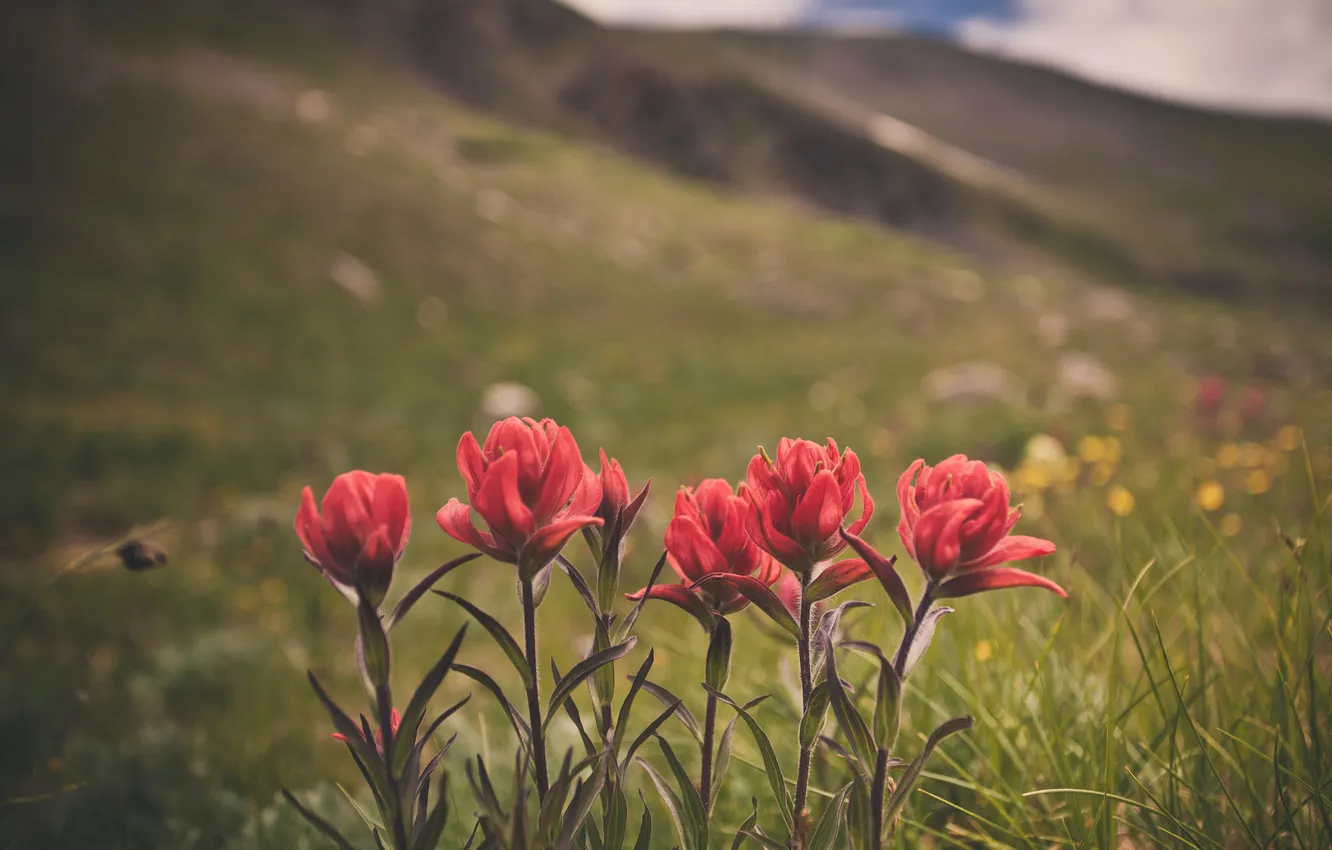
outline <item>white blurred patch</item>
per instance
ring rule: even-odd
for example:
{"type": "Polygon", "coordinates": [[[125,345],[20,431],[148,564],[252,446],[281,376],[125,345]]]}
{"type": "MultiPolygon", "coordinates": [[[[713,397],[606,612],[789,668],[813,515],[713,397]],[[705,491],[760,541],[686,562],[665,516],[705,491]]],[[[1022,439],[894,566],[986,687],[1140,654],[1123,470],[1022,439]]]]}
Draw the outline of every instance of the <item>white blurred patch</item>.
{"type": "Polygon", "coordinates": [[[294,104],[294,111],[298,119],[305,123],[320,123],[330,119],[332,112],[332,103],[330,95],[324,91],[316,89],[312,89],[304,92],[297,97],[294,104]]]}
{"type": "Polygon", "coordinates": [[[1120,389],[1120,380],[1116,373],[1099,359],[1089,353],[1073,352],[1060,357],[1057,367],[1057,384],[1053,397],[1056,404],[1079,398],[1089,398],[1104,401],[1112,400],[1118,396],[1120,389]]]}
{"type": "Polygon", "coordinates": [[[335,283],[363,304],[374,303],[381,295],[381,285],[375,272],[361,260],[347,253],[340,253],[334,259],[330,267],[329,276],[335,283]]]}
{"type": "Polygon", "coordinates": [[[481,412],[485,417],[497,420],[511,416],[532,416],[539,410],[540,398],[532,388],[518,382],[498,382],[487,387],[483,393],[481,403],[481,412]]]}
{"type": "Polygon", "coordinates": [[[1024,382],[1013,373],[994,363],[987,361],[970,361],[934,370],[925,376],[922,383],[925,396],[932,402],[953,403],[984,401],[997,401],[1015,406],[1024,406],[1027,396],[1027,388],[1024,382]]]}
{"type": "Polygon", "coordinates": [[[811,0],[561,0],[566,4],[597,20],[612,24],[630,24],[677,27],[720,26],[769,27],[793,24],[801,20],[811,0]]]}
{"type": "Polygon", "coordinates": [[[1220,107],[1332,117],[1332,4],[1326,0],[1091,0],[1022,0],[1015,20],[974,19],[959,24],[960,40],[976,49],[1049,63],[1092,79],[1154,95],[1220,107]]]}

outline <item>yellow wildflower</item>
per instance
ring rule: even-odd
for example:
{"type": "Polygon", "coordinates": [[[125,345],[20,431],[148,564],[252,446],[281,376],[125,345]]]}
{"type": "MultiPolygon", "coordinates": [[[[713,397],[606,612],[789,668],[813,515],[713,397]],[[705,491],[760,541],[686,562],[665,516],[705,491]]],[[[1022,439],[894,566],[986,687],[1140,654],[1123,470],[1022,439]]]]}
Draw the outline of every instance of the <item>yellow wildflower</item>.
{"type": "Polygon", "coordinates": [[[977,642],[974,652],[977,661],[983,663],[989,660],[993,654],[993,643],[988,639],[983,639],[977,642]]]}
{"type": "Polygon", "coordinates": [[[1114,485],[1107,494],[1107,505],[1113,514],[1120,517],[1125,517],[1133,512],[1135,505],[1135,499],[1131,492],[1122,485],[1114,485]]]}
{"type": "Polygon", "coordinates": [[[1247,491],[1253,495],[1260,495],[1267,492],[1271,487],[1271,480],[1268,474],[1262,469],[1252,471],[1245,477],[1245,486],[1247,491]]]}
{"type": "Polygon", "coordinates": [[[1195,493],[1195,500],[1202,509],[1209,512],[1217,510],[1224,504],[1225,496],[1224,487],[1213,479],[1200,484],[1195,493]]]}
{"type": "Polygon", "coordinates": [[[1288,425],[1283,427],[1278,431],[1276,439],[1278,447],[1282,450],[1289,452],[1299,449],[1303,441],[1303,436],[1302,431],[1298,426],[1288,425]]]}
{"type": "Polygon", "coordinates": [[[1216,464],[1219,469],[1231,469],[1238,465],[1240,461],[1240,450],[1239,446],[1233,443],[1225,443],[1218,451],[1216,457],[1216,464]]]}
{"type": "Polygon", "coordinates": [[[1220,522],[1219,529],[1222,535],[1226,537],[1233,537],[1239,534],[1242,528],[1243,524],[1242,518],[1236,513],[1229,513],[1220,522]]]}

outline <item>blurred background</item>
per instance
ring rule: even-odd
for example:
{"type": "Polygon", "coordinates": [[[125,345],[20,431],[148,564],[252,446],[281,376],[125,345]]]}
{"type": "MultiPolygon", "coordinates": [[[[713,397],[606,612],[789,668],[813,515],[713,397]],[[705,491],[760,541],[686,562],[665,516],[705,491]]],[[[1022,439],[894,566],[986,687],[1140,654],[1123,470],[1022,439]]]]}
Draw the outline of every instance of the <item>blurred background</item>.
{"type": "MultiPolygon", "coordinates": [[[[756,448],[786,435],[835,439],[860,453],[881,512],[870,538],[896,552],[894,481],[910,460],[966,452],[1003,468],[1026,507],[1025,529],[1062,547],[1042,570],[1075,592],[1071,603],[1005,596],[973,604],[991,633],[1020,615],[1020,637],[939,644],[969,664],[956,681],[978,688],[999,662],[1029,670],[1058,617],[1073,634],[1095,635],[1122,571],[1191,552],[1190,534],[1260,560],[1282,527],[1309,519],[1329,468],[1325,437],[1332,408],[1332,6],[1318,0],[1141,3],[1125,0],[265,0],[55,0],[0,12],[0,753],[0,845],[8,847],[293,847],[311,839],[275,796],[285,784],[334,812],[356,775],[326,731],[301,674],[311,666],[352,696],[353,612],[303,563],[290,526],[300,491],[353,466],[408,476],[417,531],[402,570],[412,576],[459,551],[432,523],[435,509],[464,490],[453,460],[459,434],[507,415],[551,416],[571,427],[593,466],[599,445],[654,488],[625,583],[637,587],[657,554],[676,486],[712,476],[738,479],[756,448]],[[165,565],[116,556],[131,537],[165,553],[165,565]]],[[[459,619],[425,603],[404,630],[406,669],[436,656],[459,619]]],[[[507,619],[516,611],[508,568],[478,563],[449,579],[507,619]]],[[[464,729],[465,755],[504,745],[502,722],[483,715],[464,729]]],[[[1098,664],[1070,662],[1066,699],[1094,699],[1098,664]]],[[[686,631],[675,611],[643,616],[645,645],[686,631]]],[[[703,641],[691,630],[672,674],[687,682],[703,641]]],[[[557,585],[542,616],[576,618],[573,594],[557,585]]],[[[968,705],[968,690],[922,684],[938,705],[968,705]]],[[[737,813],[763,777],[735,768],[737,813]]],[[[563,662],[584,651],[578,637],[550,648],[563,662]]]]}

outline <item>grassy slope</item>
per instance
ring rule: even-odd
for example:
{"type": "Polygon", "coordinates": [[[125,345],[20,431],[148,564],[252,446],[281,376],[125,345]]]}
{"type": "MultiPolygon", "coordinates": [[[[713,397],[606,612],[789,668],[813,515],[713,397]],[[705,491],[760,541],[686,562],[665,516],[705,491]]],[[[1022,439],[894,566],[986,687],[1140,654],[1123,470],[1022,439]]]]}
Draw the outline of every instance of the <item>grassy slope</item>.
{"type": "MultiPolygon", "coordinates": [[[[1327,660],[1308,646],[1328,577],[1296,573],[1266,528],[1274,517],[1295,528],[1312,516],[1306,484],[1288,474],[1267,497],[1231,497],[1246,530],[1222,547],[1188,505],[1200,457],[1165,452],[1189,370],[1214,367],[1240,377],[1275,345],[1324,387],[1329,353],[1321,329],[1247,320],[1234,347],[1215,348],[1233,314],[1199,302],[1135,300],[1128,320],[1091,319],[1089,283],[1046,273],[1040,286],[885,233],[774,204],[724,198],[598,151],[495,124],[430,95],[404,78],[339,58],[316,43],[298,68],[205,53],[135,55],[99,44],[63,56],[27,55],[3,76],[6,116],[25,131],[0,138],[0,298],[2,302],[5,580],[0,721],[0,830],[14,847],[291,846],[295,825],[273,796],[279,783],[323,790],[326,807],[339,803],[323,776],[352,780],[298,672],[313,665],[350,698],[350,611],[303,566],[288,527],[298,488],[351,466],[404,471],[411,482],[418,531],[406,568],[416,572],[452,552],[429,518],[460,487],[451,454],[491,381],[521,380],[541,393],[542,411],[573,426],[589,456],[602,443],[657,490],[634,556],[635,582],[652,559],[677,482],[739,474],[754,446],[784,434],[831,435],[862,450],[882,514],[874,538],[891,549],[892,480],[908,459],[965,450],[1012,465],[1026,436],[1047,429],[1069,438],[1105,430],[1105,410],[927,406],[918,382],[932,366],[990,358],[1029,380],[1040,398],[1052,383],[1055,358],[1031,339],[1034,308],[1073,317],[1071,347],[1096,352],[1121,374],[1134,421],[1116,479],[1138,493],[1138,514],[1120,523],[1107,514],[1101,484],[1045,495],[1046,513],[1025,528],[1057,539],[1064,551],[1043,568],[1074,592],[1069,605],[1021,593],[962,602],[912,692],[908,740],[945,710],[979,712],[978,731],[949,746],[926,790],[980,816],[975,818],[920,796],[909,815],[919,831],[975,831],[1009,847],[1091,842],[1119,828],[1181,830],[1174,822],[1080,796],[1020,797],[1032,788],[1081,787],[1147,800],[1126,765],[1180,822],[1228,845],[1241,833],[1152,653],[1149,611],[1158,611],[1174,670],[1246,821],[1272,828],[1271,742],[1280,737],[1295,787],[1332,773],[1292,731],[1327,660]],[[70,556],[126,526],[167,516],[173,565],[143,576],[98,566],[46,583],[70,556]],[[383,297],[365,307],[328,280],[330,263],[343,251],[376,269],[383,297]],[[1115,610],[1134,574],[1157,559],[1130,610],[1150,663],[1152,690],[1115,610]],[[292,120],[291,102],[310,86],[332,92],[332,117],[314,125],[292,120]],[[365,157],[346,152],[348,134],[369,122],[381,143],[365,157]],[[805,397],[816,380],[836,386],[838,402],[815,411],[805,397]],[[442,299],[448,317],[433,331],[418,320],[426,298],[442,299]],[[1280,663],[1289,683],[1308,657],[1315,666],[1284,695],[1271,670],[1280,663]]],[[[663,663],[662,679],[684,690],[695,678],[703,642],[675,611],[654,610],[642,619],[645,644],[683,646],[663,663]]],[[[1327,393],[1279,383],[1257,439],[1294,420],[1323,446],[1327,393]]],[[[402,670],[420,669],[459,622],[454,612],[426,604],[404,633],[402,670]]],[[[745,622],[734,693],[769,691],[780,650],[745,622]]],[[[495,612],[514,613],[508,571],[480,564],[453,582],[495,612]]],[[[577,634],[576,601],[558,582],[544,611],[548,634],[577,634]]],[[[720,821],[735,824],[762,777],[737,764],[720,821]]],[[[506,746],[495,715],[463,726],[462,755],[506,746]]],[[[892,640],[893,626],[877,612],[862,621],[859,634],[892,640]]],[[[1310,837],[1318,825],[1310,805],[1294,821],[1310,837]]],[[[548,647],[567,669],[575,641],[548,647]]],[[[780,731],[784,709],[777,699],[763,718],[780,731]]]]}

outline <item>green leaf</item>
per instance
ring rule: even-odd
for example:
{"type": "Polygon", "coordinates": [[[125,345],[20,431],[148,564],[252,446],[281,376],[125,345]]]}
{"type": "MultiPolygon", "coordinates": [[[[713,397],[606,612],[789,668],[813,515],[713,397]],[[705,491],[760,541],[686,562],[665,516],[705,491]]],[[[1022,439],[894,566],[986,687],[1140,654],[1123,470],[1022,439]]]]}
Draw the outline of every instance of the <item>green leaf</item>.
{"type": "Polygon", "coordinates": [[[675,714],[686,728],[701,745],[703,738],[701,727],[696,719],[684,704],[682,699],[677,697],[667,689],[653,682],[644,680],[642,688],[664,704],[675,706],[675,714]]]}
{"type": "Polygon", "coordinates": [[[649,808],[640,791],[639,794],[643,811],[643,815],[640,822],[640,826],[634,846],[634,850],[650,850],[652,842],[652,820],[649,808]]]}
{"type": "Polygon", "coordinates": [[[859,763],[860,771],[864,776],[874,763],[876,751],[872,735],[867,725],[847,694],[837,672],[835,653],[829,638],[825,636],[825,654],[827,669],[827,686],[829,701],[840,728],[847,739],[853,753],[859,763]]]}
{"type": "Polygon", "coordinates": [[[868,603],[858,600],[851,600],[846,602],[824,615],[819,621],[814,633],[811,637],[811,673],[814,680],[818,680],[822,675],[825,659],[825,650],[828,640],[836,642],[841,620],[847,612],[855,609],[874,607],[868,603]]]}
{"type": "Polygon", "coordinates": [[[770,837],[763,833],[759,827],[756,826],[751,829],[743,832],[744,836],[757,842],[764,847],[770,850],[787,850],[787,845],[770,837]]]}
{"type": "MultiPolygon", "coordinates": [[[[597,670],[592,678],[593,690],[599,705],[613,705],[615,686],[614,664],[606,664],[597,670]]],[[[594,653],[605,651],[611,647],[610,636],[605,622],[598,618],[595,624],[595,634],[593,648],[594,653]]],[[[604,735],[608,730],[601,730],[604,735]]]]}
{"type": "Polygon", "coordinates": [[[735,730],[740,719],[737,714],[728,724],[719,739],[713,767],[712,786],[710,790],[710,799],[706,801],[709,816],[715,807],[725,776],[728,771],[735,730]]]}
{"type": "Polygon", "coordinates": [[[467,627],[465,623],[458,631],[444,653],[419,684],[402,715],[398,734],[393,743],[392,762],[395,771],[400,770],[416,740],[417,734],[429,702],[453,665],[465,635],[467,627]]]}
{"type": "Polygon", "coordinates": [[[350,718],[329,696],[312,672],[307,671],[307,677],[318,698],[331,718],[335,731],[344,736],[351,747],[368,765],[382,766],[383,761],[374,743],[367,741],[361,729],[350,718]]]}
{"type": "Polygon", "coordinates": [[[940,606],[932,610],[923,617],[905,658],[901,678],[906,679],[915,668],[931,642],[939,621],[944,615],[952,613],[954,609],[946,606],[940,606]]]}
{"type": "Polygon", "coordinates": [[[434,570],[419,582],[400,599],[384,622],[385,631],[389,630],[400,621],[423,595],[428,591],[442,578],[450,572],[460,566],[480,557],[481,553],[473,552],[447,562],[434,570]]]}
{"type": "Polygon", "coordinates": [[[918,781],[926,763],[939,742],[948,736],[972,728],[973,720],[969,715],[951,719],[942,724],[931,733],[921,752],[911,763],[901,778],[888,801],[883,820],[885,826],[891,825],[904,806],[914,786],[918,781]]]}
{"type": "Polygon", "coordinates": [[[751,813],[741,825],[738,830],[732,841],[731,850],[739,850],[749,836],[749,832],[756,826],[758,815],[758,805],[757,798],[751,798],[752,809],[751,813]]]}
{"type": "Polygon", "coordinates": [[[611,783],[605,790],[603,797],[605,808],[603,822],[605,846],[618,849],[622,847],[626,835],[628,812],[628,805],[621,783],[611,783]]]}
{"type": "Polygon", "coordinates": [[[529,665],[520,646],[508,631],[496,619],[461,597],[446,591],[431,591],[436,594],[459,605],[489,633],[518,672],[525,687],[531,687],[535,673],[529,665]]]}
{"type": "MultiPolygon", "coordinates": [[[[570,697],[565,700],[562,707],[575,727],[584,745],[585,752],[590,756],[596,752],[596,746],[587,732],[575,701],[570,697]]],[[[563,677],[553,657],[550,663],[553,681],[557,686],[563,677]]]]}
{"type": "Polygon", "coordinates": [[[288,789],[282,788],[281,794],[293,808],[314,827],[320,832],[331,840],[342,850],[355,850],[352,844],[335,828],[325,820],[301,804],[288,789]]]}
{"type": "Polygon", "coordinates": [[[613,737],[612,747],[618,758],[619,749],[627,730],[632,706],[637,695],[643,685],[655,659],[655,650],[650,648],[644,661],[632,679],[629,691],[622,703],[617,716],[613,737]]]}
{"type": "Polygon", "coordinates": [[[542,728],[549,725],[557,707],[581,684],[603,666],[614,662],[630,652],[637,643],[637,638],[630,637],[626,642],[602,651],[594,653],[573,667],[566,676],[553,690],[548,703],[546,716],[542,728]]]}
{"type": "MultiPolygon", "coordinates": [[[[749,714],[748,709],[739,705],[725,695],[703,686],[720,700],[734,709],[745,722],[760,751],[766,775],[788,831],[794,831],[793,804],[787,791],[780,763],[767,736],[754,718],[749,714]]],[[[767,699],[766,695],[747,704],[754,707],[761,699],[767,699]]]]}
{"type": "Polygon", "coordinates": [[[713,626],[706,655],[705,670],[705,678],[709,687],[719,691],[724,689],[729,678],[732,652],[732,629],[725,617],[717,617],[713,626]]]}
{"type": "Polygon", "coordinates": [[[848,798],[854,783],[847,783],[827,805],[820,819],[810,834],[806,846],[810,850],[837,850],[836,843],[847,806],[848,798]]]}
{"type": "Polygon", "coordinates": [[[368,692],[374,693],[376,689],[384,686],[388,683],[390,672],[390,651],[386,633],[376,608],[370,604],[367,594],[358,591],[358,617],[357,660],[361,662],[362,672],[369,684],[368,692]]]}
{"type": "Polygon", "coordinates": [[[413,850],[437,850],[441,836],[446,825],[449,813],[448,781],[447,774],[441,774],[435,807],[430,813],[413,843],[413,850]]]}
{"type": "Polygon", "coordinates": [[[557,556],[555,562],[570,580],[582,601],[594,618],[600,619],[601,613],[589,587],[581,573],[574,564],[561,554],[557,556]]]}
{"type": "MultiPolygon", "coordinates": [[[[549,590],[552,576],[552,565],[548,564],[535,575],[532,580],[533,608],[539,608],[549,590]]],[[[515,579],[518,597],[521,601],[522,587],[521,579],[515,579]]]]}
{"type": "Polygon", "coordinates": [[[829,700],[827,682],[822,681],[811,690],[810,698],[802,715],[799,727],[799,740],[802,746],[811,746],[818,738],[825,724],[826,714],[829,700]]]}
{"type": "Polygon", "coordinates": [[[651,572],[644,594],[625,617],[616,633],[615,639],[622,642],[631,632],[645,604],[649,597],[647,592],[655,585],[667,561],[667,553],[663,551],[651,572]]]}
{"type": "Polygon", "coordinates": [[[695,846],[701,850],[706,850],[709,842],[708,823],[702,800],[689,775],[664,737],[658,735],[657,740],[677,783],[683,805],[682,814],[685,818],[685,825],[694,831],[696,842],[695,846]]]}
{"type": "Polygon", "coordinates": [[[529,737],[529,732],[526,722],[504,694],[494,679],[483,671],[466,665],[456,664],[452,669],[476,682],[482,686],[495,697],[506,714],[523,747],[526,748],[529,737]]]}
{"type": "Polygon", "coordinates": [[[896,742],[900,727],[902,691],[901,682],[891,663],[881,655],[878,660],[880,665],[878,680],[876,704],[874,714],[874,741],[879,749],[891,751],[896,742]]]}
{"type": "Polygon", "coordinates": [[[637,750],[652,736],[656,733],[657,729],[680,708],[679,704],[672,704],[645,727],[630,745],[621,763],[620,769],[622,773],[627,770],[629,764],[637,750]]]}
{"type": "Polygon", "coordinates": [[[634,761],[646,772],[662,800],[674,825],[682,847],[686,850],[699,850],[694,842],[694,833],[687,828],[685,816],[683,812],[684,804],[665,778],[661,776],[651,764],[644,759],[639,758],[634,761]]]}
{"type": "Polygon", "coordinates": [[[852,788],[846,812],[847,839],[853,850],[873,850],[874,844],[871,837],[873,832],[871,793],[869,785],[856,773],[851,784],[852,788]]]}

